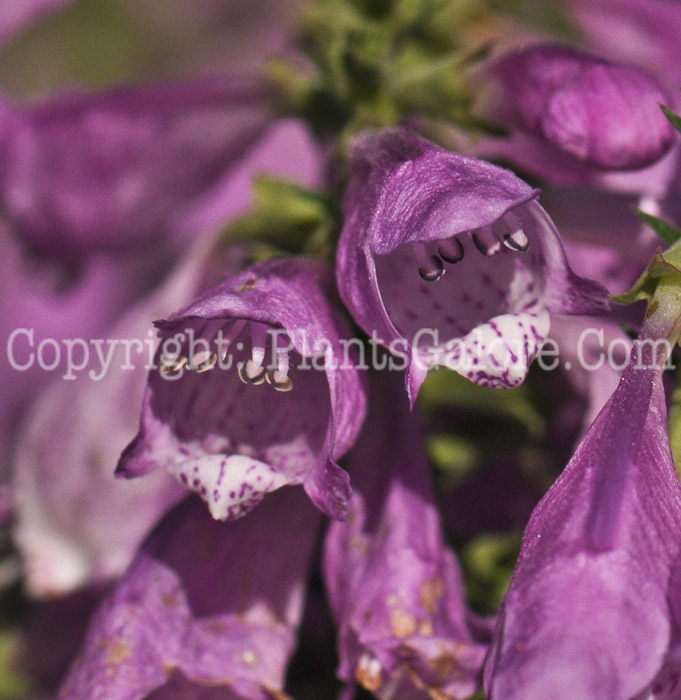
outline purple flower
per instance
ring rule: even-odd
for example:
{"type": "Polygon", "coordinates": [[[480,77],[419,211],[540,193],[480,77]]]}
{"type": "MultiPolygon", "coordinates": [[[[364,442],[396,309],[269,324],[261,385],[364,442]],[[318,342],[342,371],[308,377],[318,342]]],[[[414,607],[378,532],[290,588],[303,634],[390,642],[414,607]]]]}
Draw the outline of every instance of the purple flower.
{"type": "Polygon", "coordinates": [[[666,356],[654,342],[665,335],[656,332],[657,319],[654,313],[648,320],[617,389],[592,426],[560,478],[536,508],[525,533],[520,558],[502,608],[486,668],[486,683],[490,700],[532,700],[586,698],[594,700],[630,699],[642,692],[659,671],[670,643],[671,627],[668,597],[670,576],[681,542],[681,490],[670,453],[661,372],[666,356]]]}
{"type": "Polygon", "coordinates": [[[140,700],[157,688],[160,697],[178,697],[179,688],[215,688],[216,697],[207,693],[206,698],[238,697],[253,700],[267,700],[280,697],[287,663],[295,647],[297,630],[302,614],[308,564],[316,538],[319,515],[296,489],[277,493],[249,519],[229,524],[212,521],[199,501],[191,496],[169,513],[145,544],[121,582],[93,618],[81,652],[63,684],[59,696],[63,700],[140,700]]]}
{"type": "Polygon", "coordinates": [[[348,476],[335,462],[352,444],[364,418],[364,389],[351,358],[340,343],[341,324],[324,291],[325,268],[311,260],[272,260],[255,266],[214,289],[179,314],[158,323],[163,339],[157,358],[161,370],[150,373],[139,434],[126,449],[117,468],[118,476],[135,477],[164,465],[182,483],[202,496],[217,520],[240,517],[260,502],[265,494],[287,484],[303,484],[311,499],[329,516],[342,519],[350,493],[348,476]]]}
{"type": "Polygon", "coordinates": [[[263,131],[268,116],[266,91],[261,83],[243,79],[220,77],[154,87],[128,87],[100,94],[69,94],[26,108],[5,107],[0,118],[0,203],[16,234],[35,254],[72,261],[94,252],[139,253],[162,244],[168,251],[205,232],[187,229],[183,222],[193,205],[204,204],[203,200],[241,158],[263,131]]]}
{"type": "Polygon", "coordinates": [[[104,583],[123,574],[144,537],[162,514],[184,494],[184,490],[162,470],[147,479],[123,483],[114,479],[113,471],[122,448],[135,434],[138,422],[135,409],[142,401],[152,339],[148,335],[149,319],[168,312],[195,294],[206,252],[188,258],[162,287],[132,307],[119,323],[106,331],[106,339],[96,339],[98,349],[82,340],[74,348],[73,358],[81,370],[62,370],[27,413],[18,437],[13,466],[14,513],[13,534],[25,566],[25,585],[32,597],[64,595],[82,586],[104,583]],[[123,342],[131,342],[128,357],[123,342]],[[80,364],[88,352],[91,361],[80,364]]]}
{"type": "Polygon", "coordinates": [[[408,385],[412,403],[429,367],[448,365],[476,383],[502,388],[520,385],[549,330],[549,313],[600,313],[608,308],[606,291],[597,284],[576,276],[568,265],[556,229],[536,200],[539,193],[509,171],[479,160],[450,153],[403,129],[367,134],[356,143],[351,159],[351,179],[345,201],[345,223],[338,251],[338,285],[344,301],[365,331],[407,356],[409,366],[408,385]]]}
{"type": "Polygon", "coordinates": [[[9,0],[0,4],[0,46],[13,39],[16,34],[41,20],[44,16],[69,3],[74,0],[9,0]]]}
{"type": "Polygon", "coordinates": [[[574,21],[576,21],[583,41],[587,46],[612,60],[638,64],[651,70],[669,91],[670,95],[678,105],[679,77],[681,73],[681,55],[678,49],[678,37],[681,30],[681,6],[674,0],[567,0],[566,4],[574,21]]]}
{"type": "Polygon", "coordinates": [[[472,619],[465,607],[463,581],[453,553],[446,549],[416,419],[400,400],[401,386],[387,373],[372,388],[373,404],[364,430],[348,461],[355,488],[346,523],[331,523],[325,544],[324,569],[330,602],[339,627],[340,678],[348,684],[344,698],[352,698],[355,681],[381,697],[422,698],[427,690],[432,698],[466,697],[476,691],[486,648],[474,639],[472,619]]]}
{"type": "MultiPolygon", "coordinates": [[[[64,338],[102,338],[112,333],[112,325],[132,302],[140,299],[140,295],[157,286],[173,261],[168,259],[168,248],[145,250],[143,239],[131,245],[127,255],[91,255],[83,261],[75,278],[49,260],[37,261],[22,254],[20,242],[11,237],[4,226],[0,226],[0,346],[7,349],[6,361],[0,363],[0,384],[3,388],[0,398],[0,483],[8,479],[11,448],[22,435],[17,423],[41,388],[67,371],[64,353],[54,371],[42,371],[35,357],[36,349],[44,339],[51,338],[61,343],[64,338]],[[22,328],[33,329],[33,348],[23,333],[13,336],[14,332],[22,328]],[[31,360],[31,350],[34,356],[31,368],[24,368],[31,360]]],[[[185,231],[210,234],[252,205],[253,176],[257,173],[269,173],[292,178],[306,186],[316,186],[320,180],[323,161],[308,132],[296,120],[278,120],[208,195],[196,204],[177,211],[185,231]],[[291,161],[290,150],[295,150],[297,157],[291,161]]],[[[175,308],[188,302],[196,292],[209,288],[197,286],[187,297],[174,301],[175,308]]],[[[197,281],[210,275],[205,264],[197,276],[197,281]]],[[[163,311],[144,318],[143,323],[168,311],[170,307],[162,307],[163,311]]],[[[151,313],[149,309],[142,301],[138,313],[151,313]]],[[[47,240],[53,234],[49,226],[42,234],[47,240]]],[[[60,377],[56,382],[63,391],[67,388],[60,377]]],[[[163,225],[165,212],[160,212],[159,226],[163,225]]],[[[106,400],[99,405],[104,415],[106,400]]],[[[146,340],[146,327],[140,334],[146,340]]],[[[144,228],[136,232],[143,237],[144,228]]]]}
{"type": "Polygon", "coordinates": [[[637,67],[610,63],[571,48],[552,45],[542,45],[519,50],[504,56],[492,65],[490,72],[495,79],[500,92],[497,111],[502,120],[541,139],[578,160],[600,168],[618,170],[638,169],[652,164],[668,151],[673,141],[674,131],[658,106],[668,100],[652,75],[637,67]]]}

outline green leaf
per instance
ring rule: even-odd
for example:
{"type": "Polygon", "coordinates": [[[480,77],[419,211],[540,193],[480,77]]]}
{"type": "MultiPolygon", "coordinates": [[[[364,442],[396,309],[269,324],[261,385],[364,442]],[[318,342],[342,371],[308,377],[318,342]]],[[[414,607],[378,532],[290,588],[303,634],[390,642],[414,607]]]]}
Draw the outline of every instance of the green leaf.
{"type": "Polygon", "coordinates": [[[469,600],[472,606],[486,615],[499,607],[508,588],[512,573],[516,565],[521,543],[521,533],[509,533],[501,535],[480,535],[473,538],[466,543],[460,552],[460,560],[464,570],[469,600]]]}
{"type": "Polygon", "coordinates": [[[663,253],[659,248],[646,269],[631,289],[626,293],[612,297],[615,302],[621,304],[629,304],[643,299],[652,300],[661,278],[681,278],[681,261],[679,257],[681,250],[681,240],[663,253]]]}
{"type": "Polygon", "coordinates": [[[660,107],[667,118],[677,131],[681,132],[681,117],[672,111],[664,105],[660,105],[660,107]]]}
{"type": "Polygon", "coordinates": [[[671,450],[677,471],[681,476],[681,382],[681,375],[677,374],[676,383],[672,397],[669,413],[669,435],[671,450]]]}
{"type": "Polygon", "coordinates": [[[29,680],[15,668],[15,661],[20,644],[20,640],[19,636],[10,630],[2,630],[0,633],[0,699],[15,700],[28,695],[30,688],[29,680]]]}
{"type": "MultiPolygon", "coordinates": [[[[681,239],[681,230],[660,218],[650,214],[638,208],[634,208],[635,212],[640,219],[654,230],[667,245],[671,246],[681,239]]],[[[681,119],[676,117],[679,121],[681,124],[681,119]]]]}
{"type": "Polygon", "coordinates": [[[254,208],[229,224],[223,232],[223,241],[243,241],[255,246],[262,246],[266,256],[270,254],[269,249],[277,250],[280,254],[289,253],[322,254],[330,245],[336,217],[331,199],[322,192],[308,190],[293,182],[265,176],[257,176],[254,182],[254,208]]]}

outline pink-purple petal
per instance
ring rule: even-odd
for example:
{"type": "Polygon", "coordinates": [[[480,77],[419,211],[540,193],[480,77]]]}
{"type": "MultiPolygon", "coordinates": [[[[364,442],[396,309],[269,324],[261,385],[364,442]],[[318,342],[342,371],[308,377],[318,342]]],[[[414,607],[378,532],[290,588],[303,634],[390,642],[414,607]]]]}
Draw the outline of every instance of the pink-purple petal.
{"type": "Polygon", "coordinates": [[[181,225],[192,206],[201,204],[229,170],[235,167],[261,134],[269,117],[266,91],[259,81],[224,76],[157,86],[120,88],[99,94],[67,94],[33,105],[5,109],[0,136],[2,163],[0,170],[0,200],[15,233],[33,252],[53,258],[80,259],[93,252],[129,252],[132,245],[139,251],[162,242],[166,248],[186,244],[187,229],[181,225]]]}
{"type": "Polygon", "coordinates": [[[82,650],[60,690],[61,700],[140,700],[156,689],[161,698],[175,690],[195,684],[225,689],[215,697],[263,700],[282,691],[286,666],[295,647],[296,631],[302,615],[308,563],[315,540],[318,515],[299,491],[285,490],[274,495],[249,519],[227,524],[212,520],[199,500],[191,496],[170,512],[151,536],[109,599],[105,602],[94,616],[82,650]]]}
{"type": "Polygon", "coordinates": [[[399,697],[466,697],[476,690],[486,647],[477,641],[465,606],[463,582],[453,553],[445,547],[416,421],[400,398],[399,379],[388,374],[375,382],[369,421],[348,461],[355,489],[346,523],[332,523],[325,542],[324,571],[330,602],[339,627],[340,678],[351,687],[357,682],[380,696],[399,688],[399,697]]]}
{"type": "Polygon", "coordinates": [[[671,146],[675,132],[658,107],[668,100],[654,77],[638,67],[607,62],[575,49],[554,45],[541,45],[519,50],[503,56],[491,68],[502,94],[499,108],[509,123],[546,141],[579,161],[605,169],[622,170],[643,168],[657,161],[671,146]]]}
{"type": "Polygon", "coordinates": [[[681,540],[681,492],[668,444],[664,395],[659,369],[650,368],[651,351],[633,351],[632,359],[616,391],[590,429],[563,474],[535,510],[526,531],[520,558],[502,609],[486,669],[486,683],[490,700],[524,700],[584,697],[606,700],[634,697],[650,684],[663,663],[671,637],[668,585],[681,540]],[[636,368],[640,357],[645,368],[636,368]]]}

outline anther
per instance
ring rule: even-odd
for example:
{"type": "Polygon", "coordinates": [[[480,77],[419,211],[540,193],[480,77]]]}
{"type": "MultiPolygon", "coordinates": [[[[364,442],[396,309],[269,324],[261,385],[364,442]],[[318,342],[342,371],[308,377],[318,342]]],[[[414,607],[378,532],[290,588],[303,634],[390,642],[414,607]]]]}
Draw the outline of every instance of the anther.
{"type": "Polygon", "coordinates": [[[501,220],[507,229],[503,236],[503,243],[509,249],[515,252],[526,252],[530,246],[529,240],[523,229],[523,222],[521,217],[517,214],[513,212],[509,212],[503,216],[501,220]]]}
{"type": "Polygon", "coordinates": [[[282,392],[288,392],[292,390],[293,386],[293,380],[278,370],[270,370],[266,372],[265,377],[266,381],[276,390],[282,392]]]}
{"type": "Polygon", "coordinates": [[[446,262],[454,264],[462,260],[464,256],[464,248],[461,240],[457,237],[453,237],[449,239],[441,241],[439,247],[439,255],[446,262]]]}
{"type": "Polygon", "coordinates": [[[529,239],[522,229],[518,229],[504,235],[503,240],[504,245],[509,249],[515,252],[526,252],[529,248],[529,239]]]}
{"type": "Polygon", "coordinates": [[[256,364],[252,359],[247,361],[238,363],[237,367],[238,375],[241,381],[246,384],[261,385],[265,380],[266,371],[260,364],[256,364]]]}
{"type": "Polygon", "coordinates": [[[187,364],[187,358],[184,356],[178,356],[171,357],[163,356],[159,361],[158,368],[162,373],[167,374],[178,371],[187,364]]]}
{"type": "Polygon", "coordinates": [[[213,352],[208,357],[204,362],[196,364],[196,369],[197,373],[202,373],[211,370],[216,364],[218,359],[217,354],[213,352]]]}
{"type": "Polygon", "coordinates": [[[479,252],[488,257],[491,257],[496,255],[502,251],[502,244],[497,235],[490,226],[486,226],[473,232],[472,237],[474,243],[479,252]]]}
{"type": "Polygon", "coordinates": [[[429,255],[423,243],[416,243],[412,246],[419,265],[418,271],[421,278],[425,281],[431,282],[439,280],[443,276],[445,269],[441,259],[436,255],[429,255]]]}

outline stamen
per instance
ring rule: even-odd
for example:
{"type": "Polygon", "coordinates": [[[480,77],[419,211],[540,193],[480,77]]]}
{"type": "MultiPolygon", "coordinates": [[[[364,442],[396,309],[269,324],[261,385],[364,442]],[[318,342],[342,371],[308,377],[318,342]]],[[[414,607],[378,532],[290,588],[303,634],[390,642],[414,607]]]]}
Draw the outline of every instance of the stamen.
{"type": "Polygon", "coordinates": [[[265,377],[266,381],[276,390],[282,392],[287,392],[292,390],[293,386],[293,380],[278,370],[270,370],[266,372],[265,377]]]}
{"type": "Polygon", "coordinates": [[[430,282],[439,280],[444,275],[445,269],[441,259],[436,255],[429,255],[424,244],[415,242],[412,246],[419,265],[418,273],[424,281],[430,282]]]}
{"type": "Polygon", "coordinates": [[[202,363],[196,362],[196,369],[197,373],[202,373],[211,370],[216,365],[218,358],[216,353],[212,352],[202,363]]]}
{"type": "Polygon", "coordinates": [[[439,255],[446,262],[454,264],[462,260],[464,256],[464,248],[460,238],[456,236],[446,240],[440,241],[439,248],[439,255]]]}
{"type": "Polygon", "coordinates": [[[265,349],[268,327],[264,324],[256,322],[251,322],[250,326],[252,349],[252,354],[251,359],[245,362],[241,362],[237,364],[238,375],[242,382],[248,384],[261,385],[265,380],[266,369],[263,366],[263,361],[265,357],[265,349]]]}
{"type": "Polygon", "coordinates": [[[503,242],[506,247],[515,252],[527,252],[529,249],[529,239],[522,229],[504,235],[503,242]]]}
{"type": "Polygon", "coordinates": [[[261,365],[257,365],[251,360],[238,363],[237,366],[238,375],[241,381],[246,384],[261,385],[265,380],[266,370],[261,365]]]}
{"type": "Polygon", "coordinates": [[[264,324],[256,322],[251,322],[250,326],[252,349],[252,362],[258,366],[262,366],[265,356],[268,326],[264,324]]]}
{"type": "Polygon", "coordinates": [[[162,356],[158,364],[158,368],[162,373],[167,374],[178,371],[187,364],[187,357],[183,356],[162,356]]]}
{"type": "Polygon", "coordinates": [[[498,237],[491,226],[486,226],[473,232],[472,237],[474,243],[477,249],[485,256],[490,257],[497,255],[502,251],[502,244],[498,237]]]}
{"type": "Polygon", "coordinates": [[[282,336],[278,334],[276,337],[277,349],[276,347],[277,365],[277,369],[268,371],[265,376],[266,381],[278,391],[287,392],[293,388],[293,380],[288,376],[289,368],[289,347],[282,336]]]}
{"type": "Polygon", "coordinates": [[[503,242],[506,247],[515,252],[526,252],[529,248],[529,240],[522,227],[522,222],[519,217],[512,213],[507,213],[503,218],[504,223],[508,226],[509,230],[503,237],[503,242]]]}

